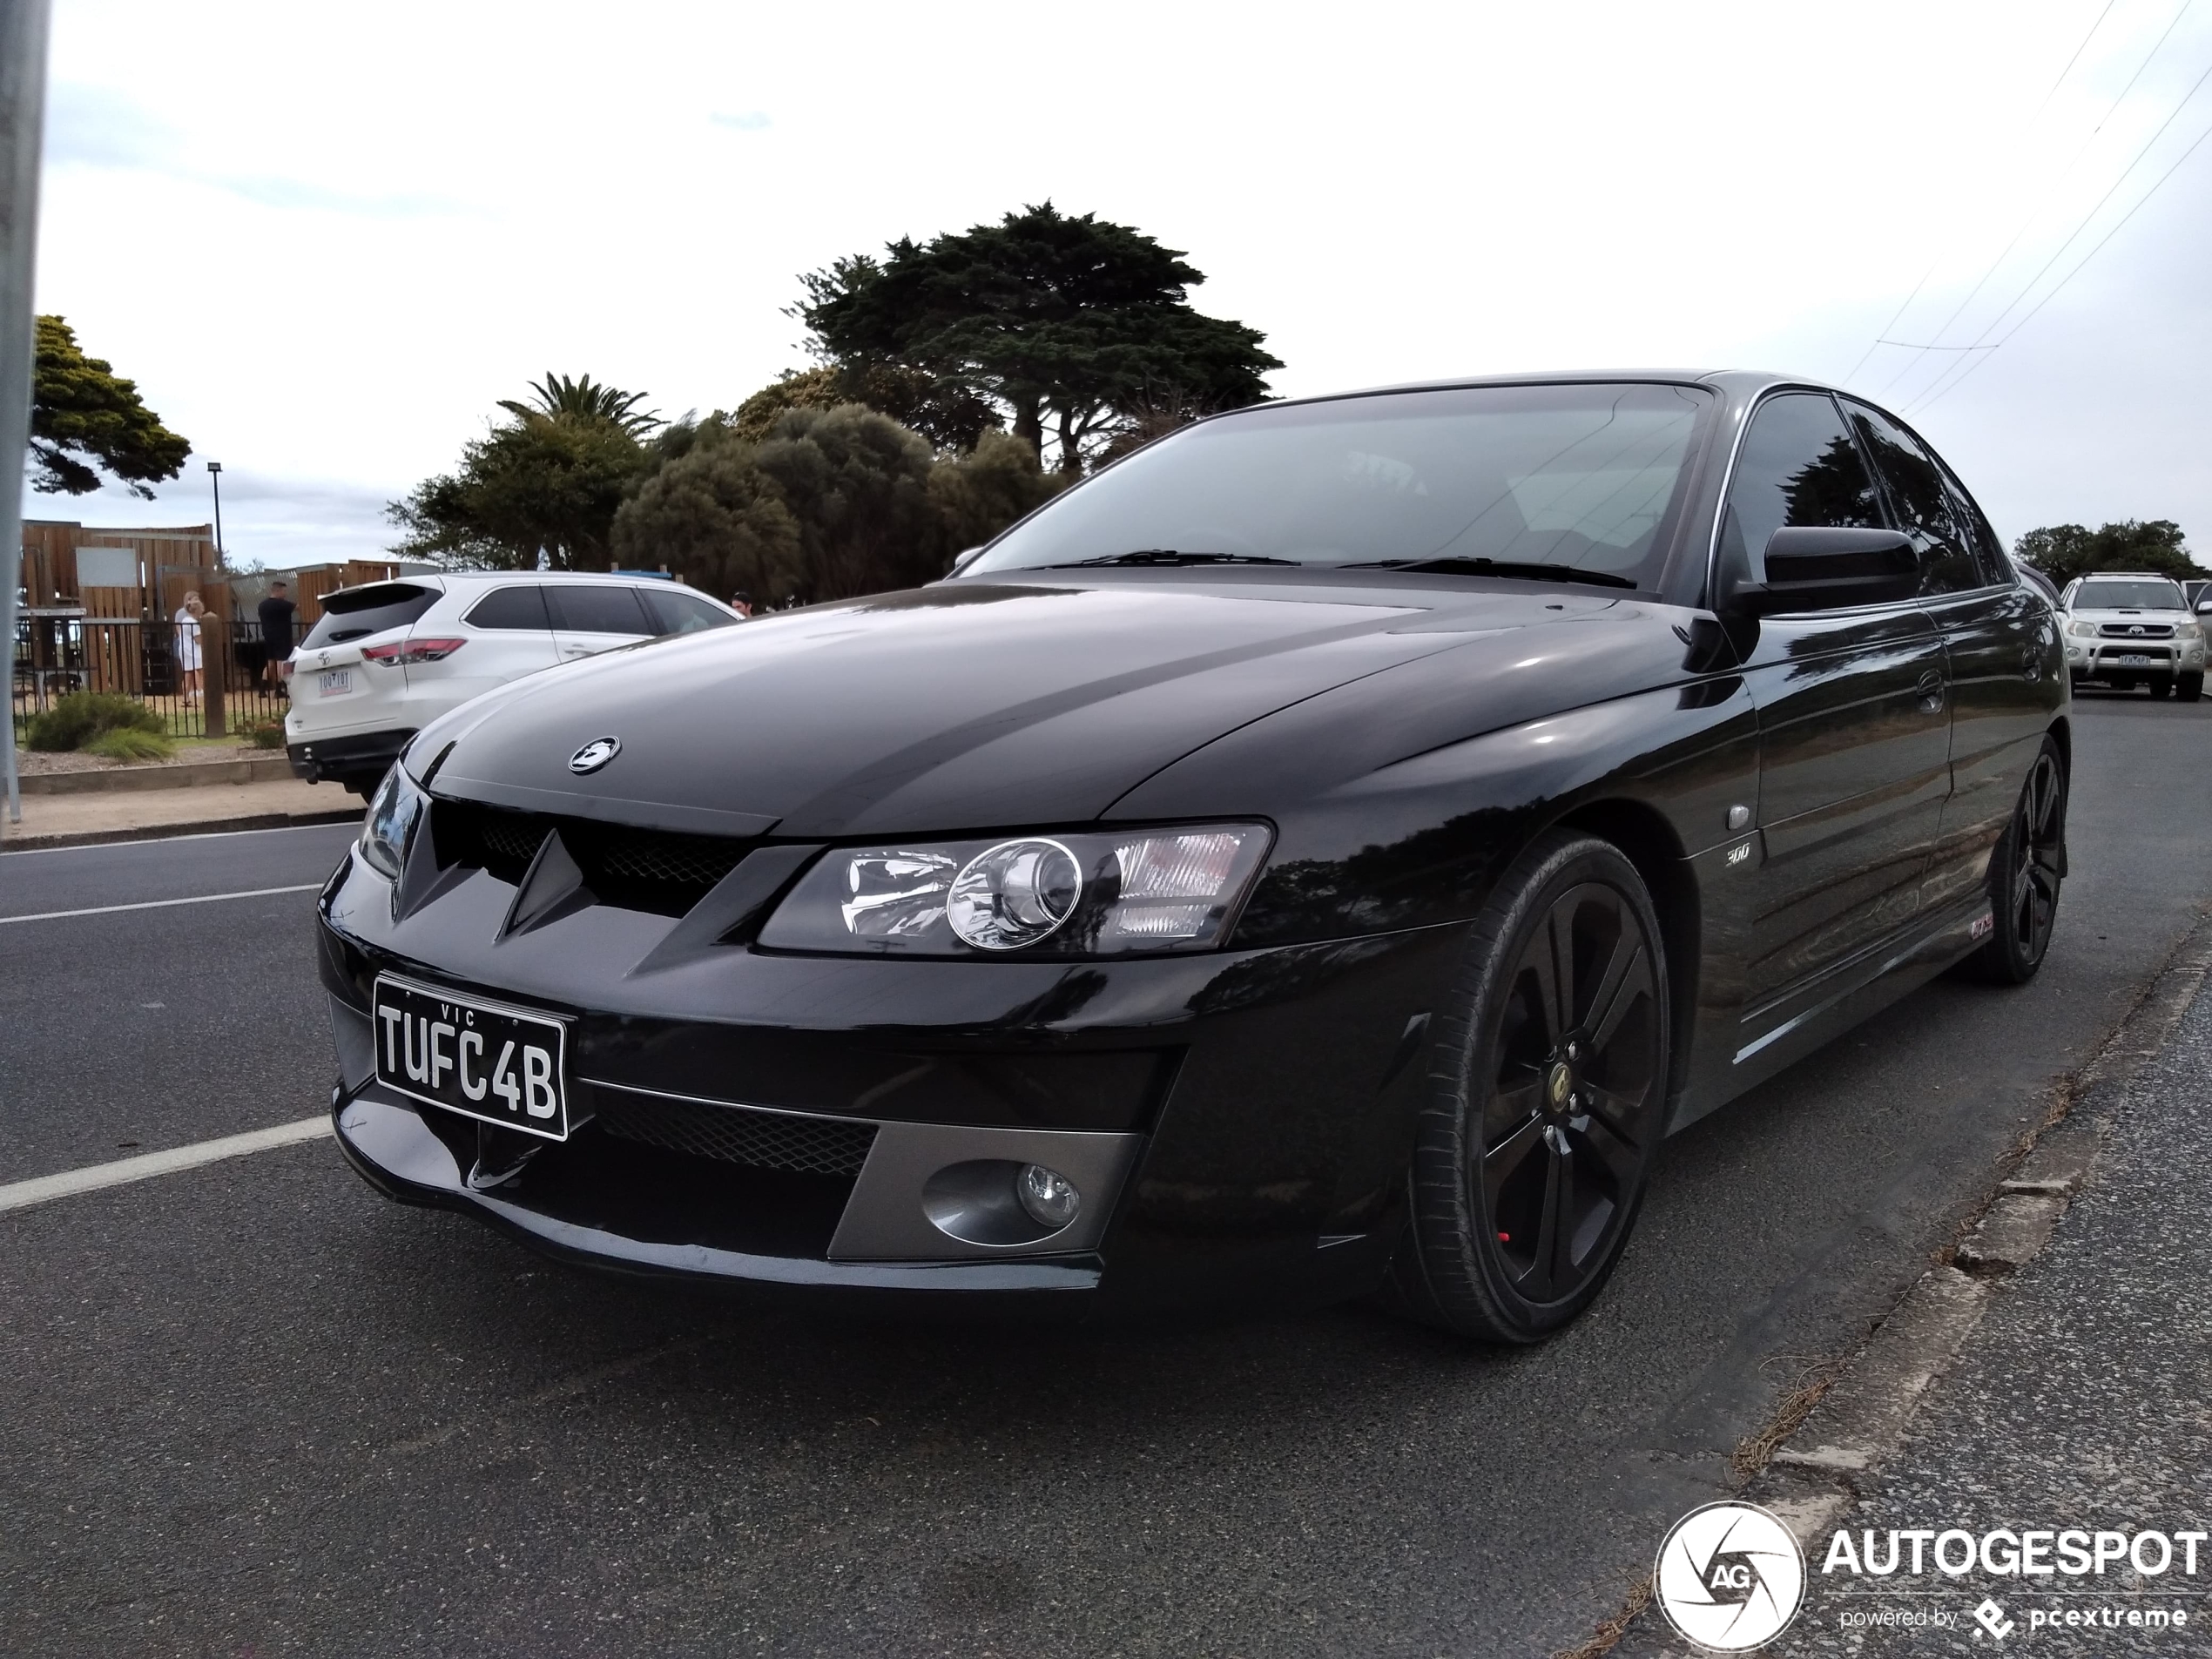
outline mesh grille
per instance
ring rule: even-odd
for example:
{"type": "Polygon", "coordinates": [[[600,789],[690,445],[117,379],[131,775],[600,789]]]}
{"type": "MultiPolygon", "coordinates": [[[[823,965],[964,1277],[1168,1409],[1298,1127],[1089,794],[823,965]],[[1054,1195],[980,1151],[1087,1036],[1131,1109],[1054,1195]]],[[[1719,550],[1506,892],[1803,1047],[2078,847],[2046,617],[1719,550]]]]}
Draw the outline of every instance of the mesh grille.
{"type": "Polygon", "coordinates": [[[602,1090],[595,1122],[608,1134],[675,1151],[755,1167],[849,1178],[858,1176],[877,1131],[873,1123],[806,1117],[731,1106],[715,1106],[664,1099],[647,1099],[602,1090]]]}
{"type": "Polygon", "coordinates": [[[749,841],[522,813],[463,801],[439,800],[433,812],[441,861],[484,867],[507,880],[518,882],[551,831],[556,829],[588,885],[600,901],[681,915],[734,867],[752,847],[749,841]]]}
{"type": "Polygon", "coordinates": [[[495,859],[527,864],[535,857],[547,832],[544,821],[516,814],[482,814],[479,818],[479,838],[482,849],[495,859]]]}
{"type": "Polygon", "coordinates": [[[671,883],[710,887],[728,873],[745,851],[745,844],[720,839],[625,829],[609,835],[588,852],[597,855],[594,860],[605,873],[629,880],[671,883]]]}

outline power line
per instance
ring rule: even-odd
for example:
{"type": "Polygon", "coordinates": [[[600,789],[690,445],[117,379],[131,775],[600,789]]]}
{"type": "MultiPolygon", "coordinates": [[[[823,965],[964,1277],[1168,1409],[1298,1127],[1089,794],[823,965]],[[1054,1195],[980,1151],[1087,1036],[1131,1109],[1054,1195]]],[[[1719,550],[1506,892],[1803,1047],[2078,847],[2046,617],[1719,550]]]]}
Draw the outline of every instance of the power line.
{"type": "MultiPolygon", "coordinates": [[[[2068,178],[2195,1],[2182,0],[2180,8],[2120,93],[2069,160],[2053,186],[2068,178]]],[[[2118,2],[2108,0],[2022,130],[2023,137],[2030,132],[2118,2]]],[[[2042,211],[2040,200],[1960,306],[1931,337],[1939,341],[1996,272],[2042,211]]],[[[1879,334],[1890,335],[1939,267],[1944,255],[1939,253],[1879,334]]],[[[1921,361],[1917,352],[1875,394],[1882,397],[1921,361]]],[[[1854,378],[1880,345],[1896,343],[1878,336],[1844,379],[1847,381],[1854,378]]]]}
{"type": "MultiPolygon", "coordinates": [[[[2134,73],[2051,186],[2052,190],[2063,184],[2089,150],[2105,125],[2108,124],[2195,1],[2182,0],[2168,25],[2146,54],[2134,73]]],[[[2040,195],[2004,247],[1952,312],[1931,335],[1932,340],[1940,341],[1996,274],[2043,212],[2044,201],[2040,195]]],[[[1918,353],[1905,361],[1876,395],[1883,397],[1923,360],[1918,353]]]]}
{"type": "MultiPolygon", "coordinates": [[[[1992,352],[2018,334],[2049,301],[2074,279],[2209,138],[2212,138],[2212,125],[2208,125],[2154,185],[2057,284],[2000,340],[1985,349],[1992,352]]],[[[1973,359],[1966,368],[1939,391],[1934,391],[1918,406],[1924,410],[1957,387],[1988,358],[1985,355],[1973,359]]]]}
{"type": "MultiPolygon", "coordinates": [[[[2022,302],[2085,231],[2145,158],[2212,76],[2212,66],[2209,64],[2175,107],[2072,232],[2008,304],[1994,315],[1971,343],[1978,346],[1987,341],[2015,307],[2022,302]]],[[[1923,403],[1932,398],[1954,371],[1948,368],[1919,395],[1923,403]]]]}

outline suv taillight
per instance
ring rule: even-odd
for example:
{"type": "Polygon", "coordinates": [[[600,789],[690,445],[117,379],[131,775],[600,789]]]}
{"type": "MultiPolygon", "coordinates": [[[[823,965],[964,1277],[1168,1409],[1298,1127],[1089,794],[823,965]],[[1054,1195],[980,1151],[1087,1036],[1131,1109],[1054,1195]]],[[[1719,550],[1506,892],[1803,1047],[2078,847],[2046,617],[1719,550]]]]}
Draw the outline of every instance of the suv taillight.
{"type": "Polygon", "coordinates": [[[461,649],[466,641],[459,637],[417,639],[362,648],[361,654],[365,660],[388,666],[438,662],[461,649]]]}

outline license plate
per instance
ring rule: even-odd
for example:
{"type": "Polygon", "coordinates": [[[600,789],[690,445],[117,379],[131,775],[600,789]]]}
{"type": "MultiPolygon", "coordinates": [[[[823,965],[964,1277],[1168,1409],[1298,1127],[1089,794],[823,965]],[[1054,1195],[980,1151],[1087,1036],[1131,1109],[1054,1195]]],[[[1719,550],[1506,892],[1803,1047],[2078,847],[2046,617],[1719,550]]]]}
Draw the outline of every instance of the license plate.
{"type": "Polygon", "coordinates": [[[2154,660],[2151,657],[2142,654],[2122,654],[2116,658],[2120,664],[2125,666],[2150,666],[2154,660]]]}
{"type": "Polygon", "coordinates": [[[376,980],[372,995],[378,1082],[401,1094],[466,1116],[550,1139],[566,1140],[570,1130],[565,1101],[565,1022],[519,1008],[462,997],[441,989],[386,975],[376,980]]]}
{"type": "Polygon", "coordinates": [[[319,682],[319,695],[326,697],[349,693],[352,688],[350,668],[320,672],[319,682]]]}

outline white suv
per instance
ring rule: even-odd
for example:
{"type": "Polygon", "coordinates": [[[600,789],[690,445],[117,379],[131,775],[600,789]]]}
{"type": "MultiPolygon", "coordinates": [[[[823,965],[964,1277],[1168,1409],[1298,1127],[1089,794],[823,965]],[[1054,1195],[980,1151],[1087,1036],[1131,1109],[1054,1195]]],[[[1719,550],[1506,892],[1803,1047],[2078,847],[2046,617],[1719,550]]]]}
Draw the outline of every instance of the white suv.
{"type": "Polygon", "coordinates": [[[311,781],[333,780],[367,798],[417,729],[466,700],[532,672],[642,639],[726,625],[743,619],[732,609],[667,578],[541,572],[470,572],[413,577],[334,591],[321,601],[322,615],[293,656],[286,739],[293,772],[311,781]]]}
{"type": "Polygon", "coordinates": [[[2094,680],[2122,691],[2144,684],[2155,698],[2178,694],[2184,702],[2197,702],[2203,690],[2206,659],[2203,630],[2189,610],[2182,588],[2171,579],[2155,573],[2097,572],[2078,577],[2064,594],[2066,658],[2073,684],[2094,680]]]}

